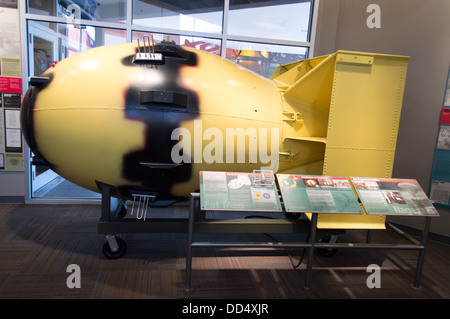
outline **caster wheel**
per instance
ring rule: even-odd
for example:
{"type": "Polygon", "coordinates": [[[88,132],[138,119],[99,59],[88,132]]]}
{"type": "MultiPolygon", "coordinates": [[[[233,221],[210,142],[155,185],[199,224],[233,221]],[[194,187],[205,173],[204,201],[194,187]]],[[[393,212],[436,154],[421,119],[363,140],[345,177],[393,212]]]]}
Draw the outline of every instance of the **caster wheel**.
{"type": "Polygon", "coordinates": [[[287,219],[299,219],[301,215],[300,213],[285,213],[286,220],[287,219]]]}
{"type": "Polygon", "coordinates": [[[122,257],[125,253],[127,249],[127,247],[126,242],[121,238],[116,236],[116,240],[118,248],[117,251],[113,251],[108,241],[105,242],[103,246],[103,253],[107,259],[118,259],[122,257]]]}
{"type": "MultiPolygon", "coordinates": [[[[334,255],[337,251],[337,249],[329,248],[318,248],[317,251],[319,254],[320,255],[324,257],[330,257],[334,255]]],[[[323,243],[330,243],[332,237],[327,235],[319,239],[318,242],[323,243]]]]}

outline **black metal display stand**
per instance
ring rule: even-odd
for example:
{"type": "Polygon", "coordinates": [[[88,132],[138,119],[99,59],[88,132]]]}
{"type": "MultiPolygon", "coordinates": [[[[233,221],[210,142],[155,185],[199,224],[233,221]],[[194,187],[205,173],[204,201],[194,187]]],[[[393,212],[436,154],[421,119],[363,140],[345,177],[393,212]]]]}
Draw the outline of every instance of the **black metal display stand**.
{"type": "MultiPolygon", "coordinates": [[[[101,217],[98,223],[98,233],[105,235],[107,240],[104,245],[103,250],[105,256],[110,259],[116,259],[122,257],[126,250],[126,242],[117,235],[129,233],[180,233],[189,234],[190,219],[195,220],[194,227],[196,233],[305,233],[308,229],[308,221],[304,220],[288,219],[272,219],[260,218],[244,219],[240,218],[234,219],[224,219],[206,218],[199,207],[189,208],[189,218],[149,218],[145,219],[127,218],[123,218],[123,213],[125,209],[125,201],[112,196],[112,187],[105,184],[99,185],[102,192],[102,200],[101,217]]],[[[199,197],[199,194],[193,194],[194,198],[199,197]]],[[[198,206],[198,200],[194,204],[198,206]]]]}
{"type": "MultiPolygon", "coordinates": [[[[184,289],[187,293],[192,290],[191,282],[193,251],[194,247],[228,247],[275,248],[301,248],[308,249],[308,255],[304,285],[305,290],[310,288],[314,249],[339,249],[344,248],[418,250],[419,254],[417,261],[416,272],[413,287],[419,289],[422,272],[431,217],[426,215],[421,240],[417,240],[387,222],[387,226],[411,242],[411,244],[371,244],[371,230],[367,231],[366,243],[326,243],[317,241],[317,235],[321,230],[317,228],[317,213],[313,213],[310,221],[301,219],[267,219],[263,218],[247,219],[240,218],[236,219],[217,219],[205,218],[205,211],[200,209],[200,193],[191,193],[189,207],[189,218],[149,218],[145,220],[140,220],[132,218],[123,218],[126,207],[125,201],[112,196],[113,187],[103,184],[100,187],[102,194],[101,217],[98,223],[98,233],[105,235],[107,240],[103,248],[106,258],[115,259],[122,257],[126,250],[126,242],[116,235],[130,233],[187,233],[186,277],[184,289]],[[303,242],[194,242],[194,233],[256,233],[260,234],[267,233],[293,233],[304,234],[309,232],[308,240],[303,242]]],[[[334,230],[326,230],[328,234],[334,230]]]]}
{"type": "MultiPolygon", "coordinates": [[[[198,242],[194,241],[194,235],[197,229],[196,224],[195,217],[199,212],[197,203],[200,199],[200,195],[196,193],[192,193],[190,198],[189,217],[188,239],[187,244],[186,271],[185,284],[184,288],[185,292],[189,292],[193,290],[191,283],[193,248],[198,247],[228,247],[251,248],[304,248],[308,249],[308,255],[304,285],[305,290],[310,289],[310,285],[313,261],[314,249],[339,249],[344,248],[367,249],[387,249],[410,250],[419,250],[419,255],[417,261],[415,279],[412,287],[419,289],[422,272],[431,217],[425,217],[425,221],[422,233],[421,241],[416,240],[396,227],[388,223],[386,225],[411,242],[411,244],[378,244],[370,243],[371,239],[371,230],[368,231],[365,243],[324,243],[316,241],[317,233],[317,213],[312,214],[310,225],[310,234],[308,242],[233,242],[198,242]]],[[[264,233],[264,231],[258,231],[257,232],[264,233]]]]}

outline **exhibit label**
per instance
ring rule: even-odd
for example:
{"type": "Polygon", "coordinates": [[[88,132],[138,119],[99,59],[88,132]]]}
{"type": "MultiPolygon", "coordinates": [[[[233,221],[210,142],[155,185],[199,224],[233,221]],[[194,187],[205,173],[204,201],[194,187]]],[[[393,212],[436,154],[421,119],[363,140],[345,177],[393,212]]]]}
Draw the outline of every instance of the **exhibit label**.
{"type": "Polygon", "coordinates": [[[200,175],[201,209],[206,210],[256,211],[262,211],[281,212],[282,210],[273,174],[263,175],[256,173],[226,172],[215,172],[203,171],[199,173],[200,175]],[[261,179],[271,180],[271,183],[261,179]]]}
{"type": "Polygon", "coordinates": [[[428,198],[416,180],[410,179],[389,179],[371,178],[349,177],[356,191],[367,214],[390,215],[394,215],[401,216],[405,215],[426,216],[439,216],[439,215],[432,203],[428,198]]]}
{"type": "Polygon", "coordinates": [[[360,206],[348,180],[346,177],[325,176],[311,175],[301,175],[277,174],[277,178],[284,203],[287,212],[325,213],[335,213],[358,214],[362,214],[363,212],[360,206]]]}

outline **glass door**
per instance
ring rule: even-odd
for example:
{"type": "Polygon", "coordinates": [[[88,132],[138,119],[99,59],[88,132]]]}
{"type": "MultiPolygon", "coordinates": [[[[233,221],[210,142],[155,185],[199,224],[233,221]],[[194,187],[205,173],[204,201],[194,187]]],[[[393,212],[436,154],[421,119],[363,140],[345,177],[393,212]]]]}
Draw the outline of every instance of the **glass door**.
{"type": "MultiPolygon", "coordinates": [[[[28,38],[29,43],[28,47],[29,67],[30,76],[40,76],[44,71],[50,67],[53,62],[58,58],[57,50],[58,44],[58,37],[53,23],[46,23],[44,24],[31,21],[28,26],[29,33],[28,38]]],[[[37,166],[31,165],[31,184],[32,194],[45,186],[55,180],[58,176],[57,174],[46,166],[41,165],[37,166]]]]}
{"type": "MultiPolygon", "coordinates": [[[[29,76],[38,76],[48,69],[54,61],[60,61],[76,53],[96,47],[110,44],[126,42],[126,30],[114,29],[89,26],[78,26],[71,24],[29,20],[27,25],[28,27],[28,54],[29,76]]],[[[100,194],[85,189],[74,184],[60,176],[46,166],[37,166],[31,165],[31,198],[100,198],[100,194]]]]}

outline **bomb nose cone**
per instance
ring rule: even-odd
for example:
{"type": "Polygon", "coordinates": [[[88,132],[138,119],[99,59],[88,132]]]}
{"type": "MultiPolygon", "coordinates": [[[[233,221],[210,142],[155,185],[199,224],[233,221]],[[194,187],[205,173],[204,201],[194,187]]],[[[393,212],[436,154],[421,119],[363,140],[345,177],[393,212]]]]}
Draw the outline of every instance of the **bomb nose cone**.
{"type": "Polygon", "coordinates": [[[26,93],[22,101],[20,118],[22,131],[25,140],[27,144],[35,155],[36,159],[40,158],[40,164],[44,163],[50,166],[50,164],[44,160],[44,159],[38,148],[35,138],[34,134],[33,111],[36,99],[38,94],[50,81],[50,77],[30,77],[29,88],[26,93]]]}
{"type": "Polygon", "coordinates": [[[22,102],[20,120],[21,118],[21,126],[24,138],[26,142],[34,154],[38,154],[39,153],[37,149],[35,141],[33,135],[33,114],[32,110],[33,110],[34,103],[38,89],[32,85],[26,93],[24,97],[22,102]]]}

